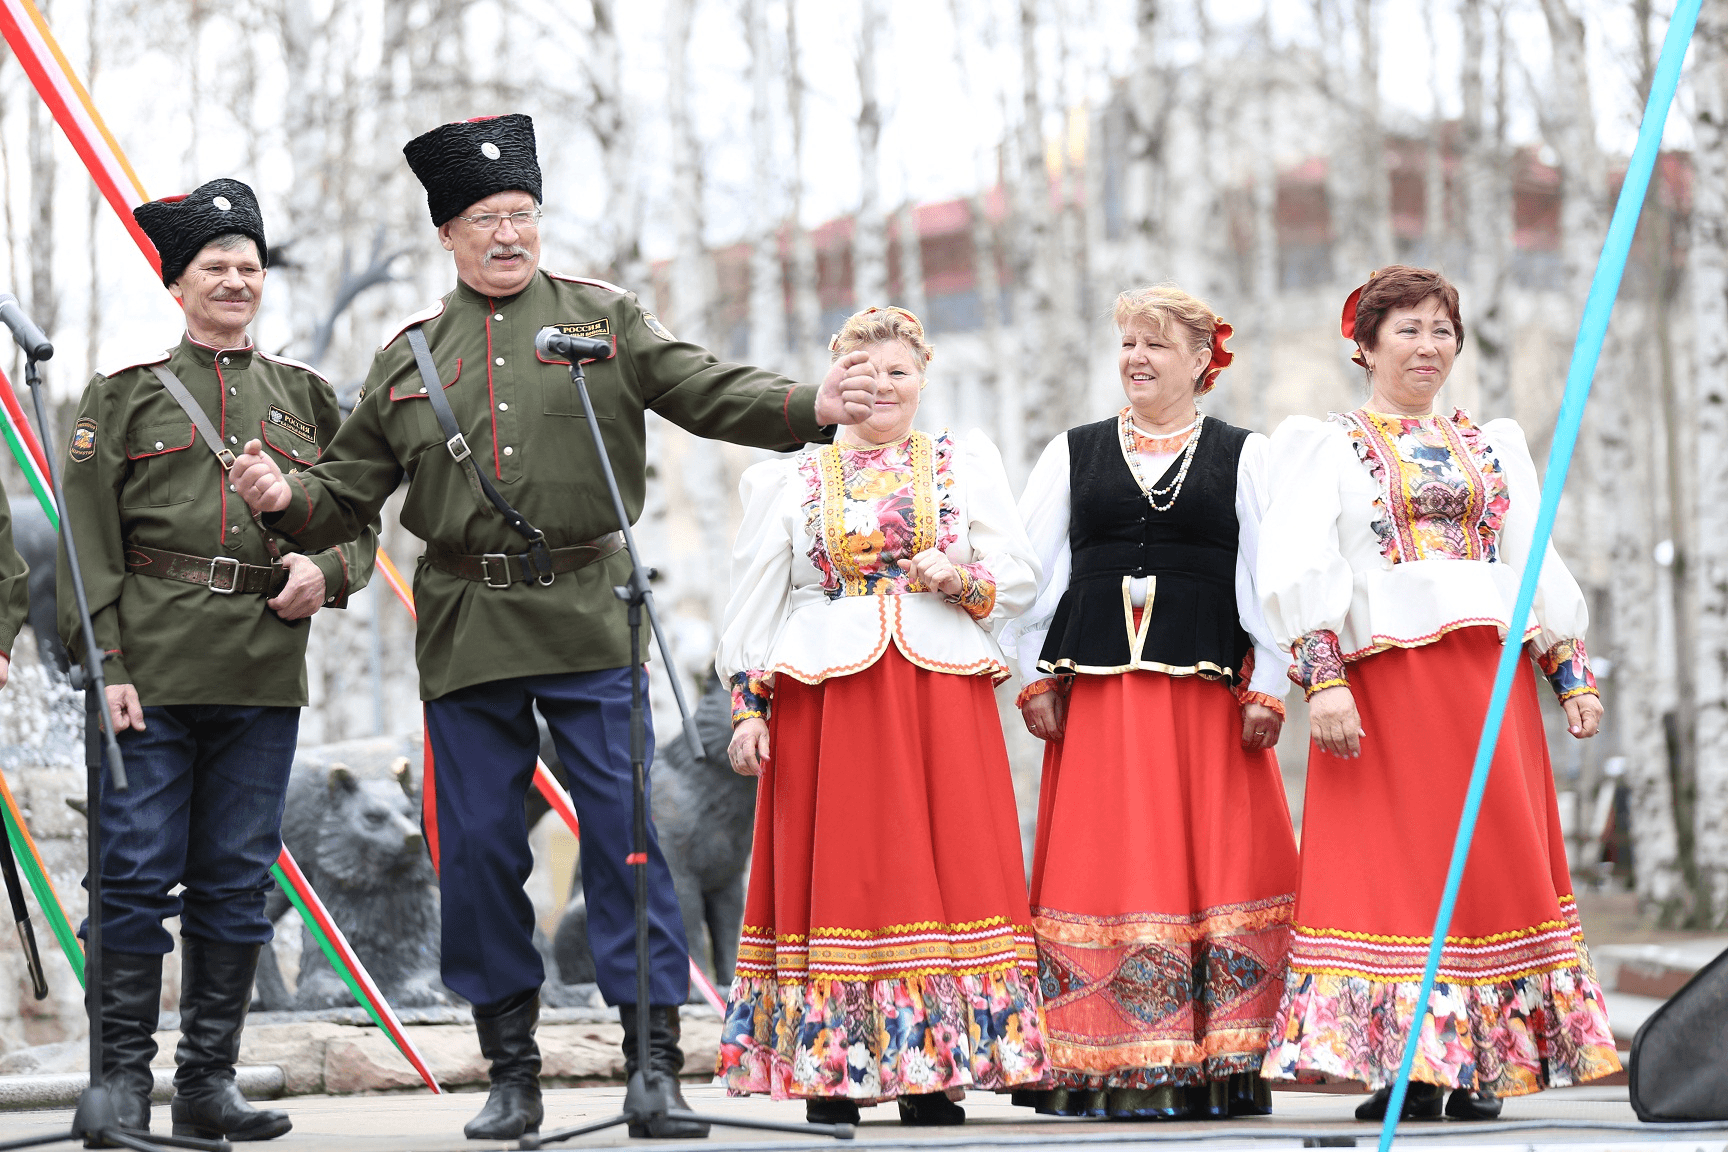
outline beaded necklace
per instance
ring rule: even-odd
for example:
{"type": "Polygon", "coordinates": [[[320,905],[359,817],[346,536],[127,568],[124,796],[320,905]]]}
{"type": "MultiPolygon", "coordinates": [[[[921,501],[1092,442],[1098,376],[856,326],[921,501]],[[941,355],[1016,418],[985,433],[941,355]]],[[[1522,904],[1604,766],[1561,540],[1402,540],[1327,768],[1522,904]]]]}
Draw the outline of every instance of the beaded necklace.
{"type": "Polygon", "coordinates": [[[1171,483],[1158,490],[1150,487],[1141,469],[1136,443],[1137,430],[1132,423],[1129,411],[1125,409],[1119,417],[1119,431],[1124,457],[1138,486],[1146,496],[1153,510],[1161,513],[1169,511],[1179,497],[1203,431],[1204,414],[1197,415],[1181,457],[1177,473],[1171,483]],[[1169,500],[1160,505],[1159,500],[1167,495],[1169,500]]]}

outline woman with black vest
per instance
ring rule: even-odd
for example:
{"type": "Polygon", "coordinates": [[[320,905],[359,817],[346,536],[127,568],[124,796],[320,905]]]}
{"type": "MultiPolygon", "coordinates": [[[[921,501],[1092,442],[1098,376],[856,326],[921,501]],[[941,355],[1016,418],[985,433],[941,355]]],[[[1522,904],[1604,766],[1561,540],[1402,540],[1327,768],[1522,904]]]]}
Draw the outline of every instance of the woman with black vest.
{"type": "Polygon", "coordinates": [[[1272,645],[1262,621],[1253,579],[1268,440],[1199,412],[1196,404],[1233,356],[1223,347],[1232,329],[1188,293],[1167,285],[1122,293],[1116,302],[1120,378],[1129,404],[1110,419],[1072,429],[1049,444],[1028,482],[1020,508],[1045,575],[1034,606],[1004,636],[1028,682],[1018,701],[1030,732],[1047,742],[1030,892],[1054,1087],[1015,1096],[1046,1114],[1147,1118],[1219,1117],[1271,1110],[1258,1074],[1282,983],[1299,861],[1275,754],[1289,658],[1272,645]]]}

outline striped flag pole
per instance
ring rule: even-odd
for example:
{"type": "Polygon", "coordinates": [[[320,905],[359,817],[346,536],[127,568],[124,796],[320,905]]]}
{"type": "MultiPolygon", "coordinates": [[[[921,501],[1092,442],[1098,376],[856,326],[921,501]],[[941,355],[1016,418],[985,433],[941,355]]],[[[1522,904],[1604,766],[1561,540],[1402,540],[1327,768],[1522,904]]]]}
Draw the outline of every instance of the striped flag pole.
{"type": "Polygon", "coordinates": [[[270,871],[308,925],[313,927],[313,935],[357,1002],[365,1007],[434,1094],[443,1092],[442,1088],[399,1019],[306,879],[289,851],[285,847],[270,871]]]}
{"type": "Polygon", "coordinates": [[[24,414],[16,393],[4,373],[0,370],[0,407],[5,419],[0,423],[8,447],[12,452],[52,526],[58,531],[59,517],[54,502],[47,460],[42,448],[24,414]]]}

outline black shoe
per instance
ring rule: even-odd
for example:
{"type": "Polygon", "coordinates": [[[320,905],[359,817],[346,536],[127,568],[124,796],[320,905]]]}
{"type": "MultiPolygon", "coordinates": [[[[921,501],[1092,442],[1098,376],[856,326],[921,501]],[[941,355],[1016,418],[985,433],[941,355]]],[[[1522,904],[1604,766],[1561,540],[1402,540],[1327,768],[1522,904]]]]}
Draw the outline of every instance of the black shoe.
{"type": "Polygon", "coordinates": [[[544,1115],[539,1082],[541,1058],[535,1037],[540,1007],[537,988],[488,1005],[475,1005],[473,1015],[482,1053],[489,1061],[489,1097],[480,1112],[463,1129],[468,1139],[507,1140],[538,1132],[544,1115]]]}
{"type": "Polygon", "coordinates": [[[103,1020],[102,1066],[103,1079],[122,1127],[139,1132],[149,1132],[153,1076],[150,1063],[159,1049],[154,1038],[160,1008],[163,956],[104,950],[101,955],[101,1000],[103,1020]]]}
{"type": "MultiPolygon", "coordinates": [[[[671,1109],[691,1111],[682,1095],[678,1077],[685,1062],[680,1045],[681,1026],[678,1006],[652,1005],[648,1011],[648,1032],[651,1067],[646,1071],[658,1081],[671,1109]]],[[[627,1130],[632,1138],[706,1138],[709,1133],[709,1125],[701,1122],[660,1117],[645,1124],[631,1124],[627,1130]]],[[[639,1015],[636,1005],[619,1005],[620,1019],[624,1029],[623,1051],[625,1056],[627,1075],[634,1077],[639,1067],[637,1046],[639,1015]]]]}
{"type": "Polygon", "coordinates": [[[1228,1110],[1231,1117],[1243,1116],[1270,1115],[1273,1110],[1270,1084],[1256,1072],[1232,1073],[1229,1078],[1228,1101],[1228,1110]]]}
{"type": "Polygon", "coordinates": [[[269,1140],[288,1132],[293,1126],[286,1112],[256,1109],[247,1102],[235,1084],[235,1068],[261,946],[223,943],[182,935],[181,1039],[176,1054],[175,1092],[171,1109],[173,1135],[237,1141],[269,1140]]]}
{"type": "Polygon", "coordinates": [[[901,1124],[909,1126],[950,1126],[963,1124],[965,1120],[965,1111],[941,1092],[925,1094],[903,1095],[896,1098],[901,1124]]]}
{"type": "Polygon", "coordinates": [[[1451,1092],[1445,1106],[1445,1115],[1454,1119],[1465,1120],[1498,1120],[1502,1110],[1502,1102],[1491,1090],[1474,1091],[1459,1087],[1451,1092]]]}
{"type": "MultiPolygon", "coordinates": [[[[1444,1090],[1441,1086],[1422,1082],[1410,1082],[1401,1111],[1401,1120],[1436,1120],[1441,1118],[1444,1099],[1444,1090]]],[[[1389,1104],[1391,1089],[1386,1087],[1375,1091],[1372,1096],[1355,1110],[1355,1117],[1359,1120],[1372,1121],[1383,1121],[1389,1104]]]]}
{"type": "Polygon", "coordinates": [[[861,1114],[859,1105],[853,1100],[841,1097],[812,1097],[805,1100],[806,1122],[813,1124],[845,1124],[856,1126],[860,1123],[861,1114]]]}

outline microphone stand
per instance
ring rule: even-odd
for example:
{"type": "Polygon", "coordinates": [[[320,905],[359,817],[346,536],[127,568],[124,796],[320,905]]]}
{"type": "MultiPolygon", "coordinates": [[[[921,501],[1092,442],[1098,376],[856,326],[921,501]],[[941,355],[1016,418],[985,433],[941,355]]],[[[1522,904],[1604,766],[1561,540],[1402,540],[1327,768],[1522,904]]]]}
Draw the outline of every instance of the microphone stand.
{"type": "Polygon", "coordinates": [[[650,1001],[648,913],[648,819],[646,797],[646,731],[640,633],[645,612],[670,675],[689,747],[700,751],[702,744],[673,664],[665,631],[660,627],[649,583],[585,381],[580,356],[571,355],[571,371],[633,568],[627,585],[613,588],[616,596],[626,603],[631,647],[631,703],[630,724],[633,794],[633,845],[628,861],[634,873],[635,956],[638,1020],[636,1044],[638,1071],[629,1079],[622,1113],[613,1117],[536,1136],[522,1136],[518,1148],[532,1150],[624,1124],[653,1136],[652,1127],[660,1119],[851,1140],[855,1133],[852,1124],[789,1123],[706,1115],[670,1106],[663,1076],[651,1069],[648,1010],[650,1001]]]}
{"type": "MultiPolygon", "coordinates": [[[[158,1136],[120,1126],[115,1102],[103,1083],[102,1058],[103,1015],[102,984],[101,776],[105,751],[111,786],[117,794],[129,790],[122,757],[106,702],[101,651],[97,646],[62,481],[62,472],[51,449],[46,454],[84,646],[82,666],[70,669],[73,686],[85,694],[85,748],[88,843],[87,873],[88,907],[84,972],[89,1041],[89,1084],[79,1098],[70,1131],[0,1142],[0,1152],[74,1140],[88,1147],[123,1147],[142,1152],[159,1152],[164,1146],[211,1152],[232,1152],[227,1141],[173,1136],[158,1136]]],[[[52,356],[52,347],[45,344],[27,351],[26,376],[43,445],[54,445],[47,418],[38,361],[52,356]]]]}

